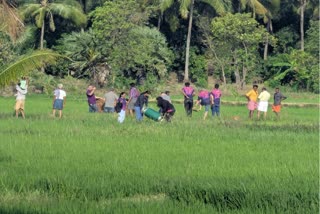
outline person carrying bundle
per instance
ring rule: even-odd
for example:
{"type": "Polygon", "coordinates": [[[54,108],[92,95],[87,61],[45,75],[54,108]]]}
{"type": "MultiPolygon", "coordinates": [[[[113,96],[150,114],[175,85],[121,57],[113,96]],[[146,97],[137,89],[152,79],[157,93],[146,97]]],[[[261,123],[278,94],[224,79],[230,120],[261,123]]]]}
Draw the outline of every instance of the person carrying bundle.
{"type": "Polygon", "coordinates": [[[171,119],[175,112],[175,109],[173,105],[168,101],[164,99],[160,96],[156,98],[157,102],[157,105],[160,109],[160,113],[164,119],[168,122],[171,122],[171,119]]]}

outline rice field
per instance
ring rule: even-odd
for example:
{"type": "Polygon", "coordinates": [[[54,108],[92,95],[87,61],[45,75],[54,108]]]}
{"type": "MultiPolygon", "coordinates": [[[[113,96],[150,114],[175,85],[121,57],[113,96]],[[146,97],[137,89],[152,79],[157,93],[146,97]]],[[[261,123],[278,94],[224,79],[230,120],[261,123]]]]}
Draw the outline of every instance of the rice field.
{"type": "MultiPolygon", "coordinates": [[[[123,124],[117,123],[116,115],[88,113],[87,105],[84,99],[73,97],[68,99],[62,120],[51,116],[52,99],[45,96],[28,96],[26,103],[26,120],[13,118],[14,98],[0,98],[0,213],[319,213],[319,108],[313,107],[307,108],[283,107],[281,114],[281,120],[277,120],[269,108],[267,120],[248,120],[246,106],[221,106],[221,118],[212,118],[209,112],[208,120],[202,121],[203,112],[194,112],[192,118],[186,118],[182,104],[175,104],[177,111],[172,123],[158,123],[146,118],[139,124],[134,119],[128,116],[123,124]]],[[[149,104],[155,109],[155,104],[149,104]]]]}

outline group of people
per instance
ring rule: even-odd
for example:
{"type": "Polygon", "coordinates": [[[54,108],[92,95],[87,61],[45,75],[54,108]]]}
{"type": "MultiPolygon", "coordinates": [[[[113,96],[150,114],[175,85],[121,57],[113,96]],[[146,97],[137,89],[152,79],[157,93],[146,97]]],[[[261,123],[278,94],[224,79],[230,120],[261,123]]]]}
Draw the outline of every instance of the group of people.
{"type": "MultiPolygon", "coordinates": [[[[254,114],[254,112],[257,108],[258,111],[257,116],[258,119],[260,119],[260,115],[262,111],[264,115],[264,119],[266,119],[269,104],[269,100],[271,96],[270,94],[265,87],[263,87],[261,92],[259,95],[258,89],[258,85],[253,85],[253,88],[245,95],[248,101],[247,107],[249,111],[249,118],[252,119],[254,114]]],[[[275,88],[274,98],[274,102],[272,106],[272,109],[278,118],[281,110],[281,101],[287,98],[286,96],[285,96],[281,93],[279,88],[275,88]]]]}
{"type": "MultiPolygon", "coordinates": [[[[97,100],[102,100],[104,104],[103,111],[107,113],[118,112],[118,122],[123,123],[125,119],[127,109],[129,115],[134,116],[134,113],[137,121],[142,121],[144,113],[148,107],[148,102],[150,94],[151,94],[149,90],[140,93],[133,82],[130,85],[129,98],[127,98],[126,92],[121,92],[119,96],[115,93],[114,88],[110,88],[103,98],[95,96],[96,87],[89,85],[86,91],[86,94],[89,108],[89,112],[98,112],[97,100]]],[[[212,116],[220,116],[220,106],[222,93],[219,88],[219,84],[215,84],[213,89],[210,91],[203,89],[199,90],[198,97],[194,106],[194,97],[196,94],[194,88],[187,81],[181,91],[184,97],[184,106],[187,117],[192,117],[192,112],[201,110],[202,106],[204,107],[204,112],[203,119],[205,120],[208,115],[209,109],[211,109],[212,116]]],[[[259,120],[262,111],[264,119],[266,119],[269,104],[270,94],[265,87],[263,87],[261,93],[258,92],[258,85],[253,85],[253,87],[245,96],[248,101],[247,107],[249,111],[249,118],[252,119],[256,109],[258,110],[257,117],[259,120]]],[[[157,105],[159,108],[159,113],[163,119],[170,122],[176,110],[171,100],[169,91],[164,91],[156,99],[157,105]]],[[[24,105],[29,81],[24,76],[16,86],[16,95],[15,114],[17,118],[20,114],[25,119],[24,105]]],[[[62,118],[62,111],[66,103],[66,94],[62,84],[58,84],[53,93],[52,114],[55,118],[57,110],[59,112],[58,117],[62,118]]],[[[277,87],[274,94],[274,102],[271,108],[278,118],[281,110],[281,101],[287,98],[280,91],[277,87]]]]}
{"type": "Polygon", "coordinates": [[[220,99],[222,95],[222,94],[219,88],[219,84],[215,84],[214,88],[210,91],[203,89],[200,90],[196,102],[195,107],[193,105],[194,103],[193,98],[195,95],[195,91],[193,87],[191,86],[189,82],[186,82],[184,87],[183,87],[181,91],[184,96],[184,106],[186,113],[187,116],[191,117],[192,116],[192,112],[193,110],[200,111],[202,106],[204,106],[205,110],[203,118],[205,120],[207,117],[209,109],[211,109],[212,115],[220,116],[220,99]],[[200,107],[198,110],[196,107],[198,106],[200,107]]]}
{"type": "MultiPolygon", "coordinates": [[[[136,88],[134,83],[130,83],[129,99],[126,98],[126,92],[121,92],[119,98],[112,87],[103,97],[103,98],[95,96],[94,91],[95,93],[96,88],[91,85],[87,88],[86,94],[88,101],[89,108],[89,112],[98,112],[98,107],[96,101],[100,99],[104,101],[104,107],[103,111],[107,113],[111,113],[118,112],[118,122],[122,124],[125,119],[127,108],[129,115],[133,116],[134,112],[137,121],[141,121],[143,118],[143,112],[148,106],[148,100],[151,93],[149,90],[139,93],[139,90],[136,88]],[[115,107],[120,106],[122,107],[119,110],[115,107]],[[117,105],[118,102],[121,105],[117,105]]],[[[159,108],[159,112],[163,118],[167,121],[171,121],[171,117],[175,114],[175,109],[171,102],[169,91],[167,91],[162,93],[157,99],[157,105],[160,109],[159,108]]]]}

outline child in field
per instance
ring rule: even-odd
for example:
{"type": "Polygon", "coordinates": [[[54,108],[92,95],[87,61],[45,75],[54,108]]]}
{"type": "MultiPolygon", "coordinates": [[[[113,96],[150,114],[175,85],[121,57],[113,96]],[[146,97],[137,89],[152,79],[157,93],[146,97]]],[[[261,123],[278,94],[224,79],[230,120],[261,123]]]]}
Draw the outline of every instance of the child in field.
{"type": "Polygon", "coordinates": [[[20,81],[20,88],[24,90],[25,88],[26,90],[27,82],[27,78],[26,77],[22,77],[20,81]]]}
{"type": "Polygon", "coordinates": [[[119,113],[118,114],[118,121],[119,123],[123,123],[125,119],[127,104],[126,96],[125,92],[121,92],[119,97],[118,102],[122,103],[122,107],[119,113]]]}

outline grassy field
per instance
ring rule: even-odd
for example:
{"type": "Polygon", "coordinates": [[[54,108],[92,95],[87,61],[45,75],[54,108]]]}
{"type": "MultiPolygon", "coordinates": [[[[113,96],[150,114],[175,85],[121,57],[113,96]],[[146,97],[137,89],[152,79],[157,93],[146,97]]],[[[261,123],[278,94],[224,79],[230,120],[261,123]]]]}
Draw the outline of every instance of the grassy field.
{"type": "Polygon", "coordinates": [[[194,112],[193,118],[186,118],[181,104],[176,104],[177,112],[172,123],[157,123],[146,118],[139,124],[133,118],[127,117],[124,124],[117,124],[116,115],[104,114],[89,114],[85,100],[69,97],[62,120],[51,117],[51,99],[44,96],[28,96],[26,103],[26,120],[13,118],[14,98],[0,98],[0,142],[0,213],[319,213],[319,108],[283,107],[281,120],[276,120],[270,110],[266,121],[248,120],[246,106],[221,106],[221,119],[209,117],[205,122],[201,119],[204,112],[194,112]],[[238,116],[240,120],[233,120],[233,116],[238,116]]]}

